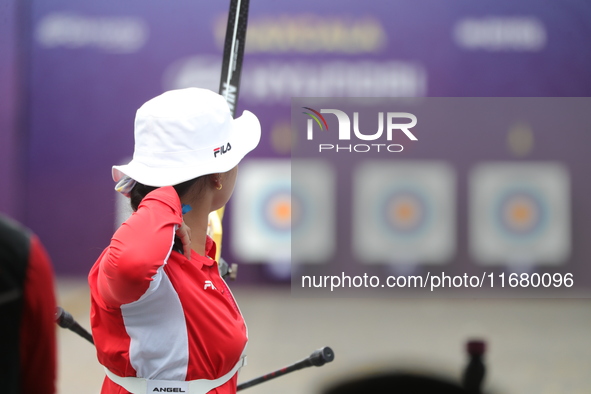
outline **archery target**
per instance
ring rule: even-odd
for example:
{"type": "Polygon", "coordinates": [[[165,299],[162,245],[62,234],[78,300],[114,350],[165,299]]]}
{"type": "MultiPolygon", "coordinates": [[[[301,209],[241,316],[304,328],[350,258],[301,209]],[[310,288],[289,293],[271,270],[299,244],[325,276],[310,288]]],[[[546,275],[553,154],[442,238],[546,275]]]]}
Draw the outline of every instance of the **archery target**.
{"type": "Polygon", "coordinates": [[[331,183],[324,178],[331,176],[315,167],[310,169],[310,164],[298,164],[298,161],[266,159],[248,161],[242,164],[232,202],[232,236],[231,243],[234,253],[246,262],[260,263],[269,262],[284,262],[292,260],[292,244],[306,244],[302,251],[293,254],[300,260],[315,261],[326,255],[332,244],[326,240],[330,237],[330,214],[323,211],[323,205],[331,196],[331,183]],[[292,182],[292,173],[305,172],[304,180],[292,182]]]}
{"type": "Polygon", "coordinates": [[[383,203],[377,206],[375,213],[382,221],[385,231],[390,231],[401,237],[413,238],[420,235],[426,227],[430,209],[428,199],[424,196],[424,192],[412,185],[409,185],[405,188],[392,190],[385,194],[383,203]]]}
{"type": "Polygon", "coordinates": [[[490,163],[480,165],[471,172],[470,179],[470,249],[476,261],[482,264],[555,265],[563,263],[570,253],[570,227],[569,178],[567,170],[559,163],[490,163]]]}
{"type": "Polygon", "coordinates": [[[268,189],[264,191],[257,202],[259,214],[257,223],[260,231],[268,231],[268,235],[277,238],[289,237],[291,229],[291,200],[289,179],[282,181],[277,181],[270,185],[268,189]]]}
{"type": "Polygon", "coordinates": [[[535,236],[546,225],[545,220],[547,205],[546,201],[534,191],[521,188],[517,186],[510,189],[500,195],[496,208],[496,212],[493,212],[499,233],[509,239],[528,239],[535,236]]]}
{"type": "Polygon", "coordinates": [[[367,263],[444,264],[450,260],[455,250],[455,176],[452,169],[446,164],[441,162],[410,162],[370,161],[361,164],[355,171],[354,180],[354,211],[353,236],[354,252],[359,260],[367,263]]]}
{"type": "Polygon", "coordinates": [[[232,216],[231,221],[232,231],[231,244],[233,253],[246,262],[255,262],[259,263],[279,261],[284,262],[290,259],[291,223],[291,200],[290,165],[289,160],[268,160],[250,160],[241,164],[237,181],[232,200],[232,216]]]}

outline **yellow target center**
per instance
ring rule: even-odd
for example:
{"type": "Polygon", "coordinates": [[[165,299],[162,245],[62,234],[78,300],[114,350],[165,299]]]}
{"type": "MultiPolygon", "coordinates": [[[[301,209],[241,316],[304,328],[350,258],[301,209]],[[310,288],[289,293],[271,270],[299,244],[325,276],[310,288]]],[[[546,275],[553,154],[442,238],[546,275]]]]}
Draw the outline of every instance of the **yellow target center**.
{"type": "Polygon", "coordinates": [[[274,210],[274,215],[279,221],[283,222],[287,222],[291,220],[291,204],[287,201],[280,201],[275,205],[274,210]]]}
{"type": "Polygon", "coordinates": [[[407,198],[403,198],[391,204],[390,215],[391,219],[393,223],[397,223],[398,226],[409,226],[414,224],[417,219],[417,208],[415,203],[407,198]]]}

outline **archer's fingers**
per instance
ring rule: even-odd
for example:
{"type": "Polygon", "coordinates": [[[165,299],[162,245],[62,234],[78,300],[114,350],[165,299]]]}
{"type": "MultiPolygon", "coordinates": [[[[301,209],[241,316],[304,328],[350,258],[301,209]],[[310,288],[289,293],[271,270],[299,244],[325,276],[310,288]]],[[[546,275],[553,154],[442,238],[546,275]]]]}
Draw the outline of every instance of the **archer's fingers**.
{"type": "Polygon", "coordinates": [[[183,244],[184,254],[188,260],[189,259],[191,258],[191,244],[190,239],[189,237],[188,242],[185,242],[183,239],[183,244]]]}
{"type": "Polygon", "coordinates": [[[189,227],[183,222],[182,223],[178,230],[177,228],[176,234],[179,238],[180,239],[183,246],[184,255],[188,258],[190,258],[191,248],[191,231],[189,227]]]}

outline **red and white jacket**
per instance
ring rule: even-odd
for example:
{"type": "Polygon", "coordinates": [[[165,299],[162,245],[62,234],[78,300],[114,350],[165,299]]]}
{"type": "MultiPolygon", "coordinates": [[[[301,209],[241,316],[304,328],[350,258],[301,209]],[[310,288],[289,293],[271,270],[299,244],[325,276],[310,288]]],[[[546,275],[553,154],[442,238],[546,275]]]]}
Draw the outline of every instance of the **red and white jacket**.
{"type": "MultiPolygon", "coordinates": [[[[115,232],[110,244],[103,252],[90,271],[89,278],[91,293],[91,325],[99,362],[114,374],[123,377],[138,377],[155,380],[175,380],[186,381],[200,379],[214,380],[229,372],[238,362],[246,345],[247,333],[243,318],[228,287],[220,275],[214,258],[216,249],[214,241],[207,237],[206,256],[202,256],[193,251],[189,260],[182,254],[173,250],[175,232],[182,221],[181,203],[175,189],[169,186],[154,190],[145,197],[135,213],[115,232]]],[[[236,392],[237,374],[227,382],[209,393],[224,394],[236,392]]],[[[129,393],[106,377],[100,394],[129,393]]]]}

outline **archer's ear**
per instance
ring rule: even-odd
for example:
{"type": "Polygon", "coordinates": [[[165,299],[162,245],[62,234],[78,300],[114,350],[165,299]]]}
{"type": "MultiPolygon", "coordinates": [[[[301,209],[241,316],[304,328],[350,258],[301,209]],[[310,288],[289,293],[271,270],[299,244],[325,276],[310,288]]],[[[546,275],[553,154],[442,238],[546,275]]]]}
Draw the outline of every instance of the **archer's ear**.
{"type": "Polygon", "coordinates": [[[209,174],[209,181],[211,186],[216,189],[219,190],[222,188],[222,174],[220,173],[209,174]]]}

